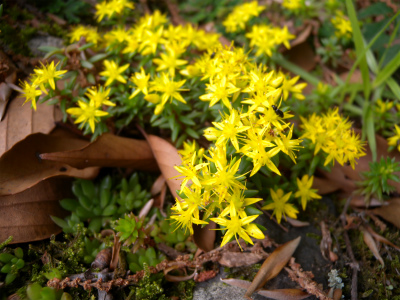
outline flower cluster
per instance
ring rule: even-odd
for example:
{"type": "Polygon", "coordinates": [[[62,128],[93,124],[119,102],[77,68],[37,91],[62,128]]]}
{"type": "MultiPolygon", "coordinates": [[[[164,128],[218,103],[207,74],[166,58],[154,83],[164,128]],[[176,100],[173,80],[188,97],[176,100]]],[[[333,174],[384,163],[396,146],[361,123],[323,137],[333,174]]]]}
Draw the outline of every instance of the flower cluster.
{"type": "Polygon", "coordinates": [[[282,28],[264,24],[261,25],[254,25],[251,29],[251,31],[246,34],[246,37],[250,39],[250,47],[254,47],[257,49],[256,54],[258,56],[264,54],[268,56],[272,56],[272,52],[276,51],[277,47],[282,44],[288,49],[290,48],[289,40],[296,38],[291,34],[286,26],[282,28]]]}
{"type": "Polygon", "coordinates": [[[361,141],[359,136],[351,129],[351,124],[348,120],[344,119],[340,116],[337,108],[321,116],[314,114],[310,117],[308,119],[302,118],[304,132],[301,138],[308,138],[315,146],[314,154],[317,154],[321,150],[328,154],[325,160],[325,166],[335,160],[341,164],[349,163],[354,170],[356,161],[356,159],[365,155],[364,148],[365,143],[361,141]]]}
{"type": "Polygon", "coordinates": [[[66,70],[57,70],[58,62],[55,66],[53,61],[45,66],[42,62],[42,68],[34,68],[34,74],[32,74],[30,79],[31,83],[26,82],[28,81],[21,82],[22,88],[22,93],[26,99],[24,104],[30,100],[35,111],[37,107],[36,104],[37,97],[43,93],[48,94],[47,88],[51,88],[52,90],[56,90],[55,80],[61,78],[63,74],[67,72],[66,70]]]}
{"type": "Polygon", "coordinates": [[[78,102],[79,108],[75,107],[67,109],[67,113],[71,114],[72,116],[76,117],[75,123],[81,123],[80,129],[87,123],[88,123],[93,134],[95,127],[95,122],[98,122],[100,117],[108,115],[109,113],[101,110],[103,105],[110,106],[115,106],[115,104],[109,100],[110,89],[105,89],[105,87],[100,86],[99,89],[92,87],[88,88],[86,94],[86,98],[82,97],[78,102]]]}
{"type": "MultiPolygon", "coordinates": [[[[251,243],[249,236],[262,239],[263,233],[252,223],[258,216],[246,214],[246,207],[261,200],[260,198],[246,198],[244,192],[246,188],[244,181],[248,172],[251,178],[264,166],[269,170],[281,176],[278,166],[273,162],[273,157],[282,152],[290,157],[295,162],[296,156],[294,151],[299,150],[301,140],[293,138],[293,127],[285,121],[293,115],[279,110],[280,102],[288,97],[291,91],[298,95],[305,86],[304,84],[293,89],[293,84],[285,84],[288,80],[285,75],[273,71],[267,72],[265,67],[254,65],[242,50],[231,47],[218,47],[212,56],[207,55],[193,64],[209,82],[206,86],[206,94],[199,96],[201,100],[208,101],[210,106],[220,103],[225,109],[220,122],[212,122],[213,126],[204,130],[204,136],[209,140],[214,142],[214,146],[209,148],[207,155],[200,159],[195,151],[190,155],[185,155],[182,165],[174,168],[183,176],[181,190],[183,201],[177,200],[172,218],[181,226],[188,228],[192,233],[192,224],[205,224],[215,210],[219,210],[218,217],[209,219],[227,228],[221,247],[232,238],[238,236],[251,243]],[[254,163],[251,171],[243,173],[240,167],[245,156],[254,163]],[[228,147],[233,147],[234,156],[228,159],[227,151],[228,147]],[[203,218],[200,218],[200,210],[204,210],[203,218]],[[242,104],[242,109],[236,108],[242,104]]],[[[295,208],[285,210],[290,216],[295,217],[295,208]]],[[[276,212],[279,221],[282,214],[278,206],[276,212]]]]}
{"type": "Polygon", "coordinates": [[[352,29],[350,21],[345,17],[341,11],[338,11],[336,15],[336,16],[331,19],[331,22],[335,28],[335,35],[339,38],[344,38],[348,39],[351,38],[352,34],[352,29]]]}
{"type": "Polygon", "coordinates": [[[223,23],[225,27],[227,32],[236,32],[244,29],[247,22],[253,17],[257,17],[265,8],[265,6],[259,6],[257,2],[258,1],[254,1],[249,3],[245,3],[241,5],[236,6],[233,11],[229,14],[223,23]]]}

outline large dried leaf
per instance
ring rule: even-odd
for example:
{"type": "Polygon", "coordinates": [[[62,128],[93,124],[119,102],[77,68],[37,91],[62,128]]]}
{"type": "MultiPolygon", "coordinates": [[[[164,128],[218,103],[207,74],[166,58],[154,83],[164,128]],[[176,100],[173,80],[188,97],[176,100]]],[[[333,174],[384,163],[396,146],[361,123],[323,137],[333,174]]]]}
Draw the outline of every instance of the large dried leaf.
{"type": "Polygon", "coordinates": [[[0,196],[0,242],[13,235],[13,243],[31,242],[48,238],[53,234],[57,234],[62,230],[51,220],[50,216],[56,216],[61,218],[65,217],[67,213],[59,206],[59,200],[72,196],[71,187],[71,180],[65,177],[58,177],[44,180],[32,187],[14,195],[0,196]]]}
{"type": "Polygon", "coordinates": [[[234,267],[239,267],[253,265],[257,263],[261,260],[266,258],[267,256],[266,254],[262,253],[240,252],[230,252],[226,251],[228,252],[223,252],[221,257],[218,262],[223,266],[231,268],[234,267]]]}
{"type": "Polygon", "coordinates": [[[10,101],[4,120],[0,124],[0,156],[18,142],[24,139],[29,135],[35,133],[41,133],[48,134],[54,129],[56,122],[62,121],[62,114],[58,107],[54,105],[38,104],[36,111],[31,108],[30,104],[23,105],[25,99],[21,96],[10,101]]]}
{"type": "Polygon", "coordinates": [[[11,85],[15,83],[17,78],[17,69],[13,62],[10,59],[4,52],[0,50],[0,78],[4,79],[4,81],[0,83],[0,122],[3,118],[6,110],[7,104],[12,93],[11,85]]]}
{"type": "Polygon", "coordinates": [[[54,136],[38,133],[30,135],[16,144],[9,150],[0,157],[0,196],[8,195],[18,193],[34,185],[44,179],[61,175],[88,179],[93,178],[98,174],[98,168],[87,168],[83,170],[79,170],[71,167],[63,163],[41,160],[39,156],[42,153],[80,148],[88,143],[84,140],[73,138],[56,137],[54,136]]]}
{"type": "Polygon", "coordinates": [[[193,224],[193,228],[194,232],[193,236],[195,244],[202,250],[205,252],[208,252],[214,249],[214,245],[216,237],[216,231],[214,230],[216,227],[216,223],[209,221],[210,222],[206,226],[202,227],[202,225],[193,224]]]}
{"type": "Polygon", "coordinates": [[[176,191],[180,190],[181,180],[172,177],[180,175],[180,173],[174,169],[174,166],[179,166],[182,162],[177,150],[175,147],[165,140],[159,137],[152,135],[146,135],[146,138],[162,173],[172,194],[176,198],[178,198],[176,191]]]}
{"type": "Polygon", "coordinates": [[[362,231],[364,241],[371,251],[377,260],[379,260],[382,265],[383,266],[384,266],[384,262],[381,256],[380,256],[378,248],[374,239],[372,235],[362,226],[360,226],[360,230],[362,231]]]}
{"type": "Polygon", "coordinates": [[[287,263],[293,254],[297,247],[301,239],[300,235],[299,237],[280,246],[265,260],[250,286],[247,290],[245,297],[250,297],[253,293],[255,291],[260,288],[268,281],[278,275],[281,270],[287,263]]]}
{"type": "Polygon", "coordinates": [[[389,201],[387,205],[383,205],[380,207],[370,210],[375,214],[376,214],[380,216],[391,223],[399,228],[400,228],[400,217],[399,219],[400,213],[400,198],[394,198],[389,201]]]}
{"type": "MultiPolygon", "coordinates": [[[[282,289],[270,290],[262,289],[255,292],[259,294],[272,299],[283,300],[299,300],[304,299],[310,296],[309,294],[298,289],[282,289]]],[[[231,278],[229,279],[221,279],[221,281],[232,286],[238,287],[240,288],[247,289],[251,286],[251,282],[244,280],[243,280],[231,278]]]]}
{"type": "Polygon", "coordinates": [[[67,164],[75,168],[81,169],[94,166],[105,167],[128,167],[140,170],[154,171],[158,169],[155,159],[147,142],[143,140],[139,140],[121,137],[106,133],[93,142],[80,148],[75,148],[74,150],[60,149],[64,151],[57,152],[45,153],[40,154],[40,158],[44,160],[57,162],[67,164]]]}

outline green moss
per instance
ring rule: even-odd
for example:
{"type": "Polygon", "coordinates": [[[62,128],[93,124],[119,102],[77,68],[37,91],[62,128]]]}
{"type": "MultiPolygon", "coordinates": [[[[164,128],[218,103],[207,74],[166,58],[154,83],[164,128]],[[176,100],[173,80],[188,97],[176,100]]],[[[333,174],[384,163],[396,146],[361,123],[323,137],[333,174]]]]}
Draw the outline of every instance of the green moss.
{"type": "Polygon", "coordinates": [[[37,33],[37,29],[29,27],[21,28],[16,27],[9,24],[4,21],[0,22],[2,38],[1,44],[5,47],[9,49],[16,54],[21,54],[26,56],[30,56],[32,55],[27,45],[28,41],[37,33]],[[15,37],[19,37],[16,39],[15,37]]]}

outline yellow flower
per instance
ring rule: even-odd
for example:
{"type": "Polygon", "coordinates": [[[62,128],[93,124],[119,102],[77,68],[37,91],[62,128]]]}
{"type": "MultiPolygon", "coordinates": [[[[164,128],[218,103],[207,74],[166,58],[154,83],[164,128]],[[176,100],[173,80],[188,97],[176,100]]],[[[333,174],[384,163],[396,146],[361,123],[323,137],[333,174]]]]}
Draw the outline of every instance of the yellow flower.
{"type": "Polygon", "coordinates": [[[393,136],[388,138],[388,145],[391,146],[397,146],[398,151],[400,151],[400,143],[399,145],[400,137],[400,126],[399,128],[396,124],[395,127],[395,135],[393,136]]]}
{"type": "Polygon", "coordinates": [[[172,48],[168,47],[166,47],[168,54],[162,53],[160,55],[161,59],[157,58],[153,59],[153,62],[158,65],[156,71],[161,71],[167,69],[168,69],[170,75],[173,77],[175,76],[175,69],[179,67],[180,66],[187,64],[187,61],[185,60],[178,59],[178,55],[176,53],[172,48]]]}
{"type": "Polygon", "coordinates": [[[124,65],[120,67],[117,65],[115,61],[104,60],[104,65],[106,70],[100,73],[100,75],[107,77],[108,77],[106,82],[105,85],[106,86],[110,85],[114,80],[117,80],[123,83],[127,82],[124,76],[120,75],[129,67],[129,64],[124,65]]]}
{"type": "Polygon", "coordinates": [[[196,160],[196,153],[192,153],[194,154],[190,158],[183,160],[182,165],[180,166],[174,166],[174,169],[178,171],[178,172],[182,174],[175,177],[184,176],[184,178],[181,185],[181,190],[185,187],[189,180],[192,180],[193,184],[199,187],[202,187],[202,184],[200,183],[199,176],[199,171],[205,166],[209,164],[207,163],[195,164],[196,160]]]}
{"type": "Polygon", "coordinates": [[[210,103],[210,107],[211,107],[221,100],[225,106],[229,108],[231,111],[232,107],[229,101],[228,97],[232,94],[240,90],[240,89],[234,86],[231,82],[227,82],[227,79],[228,78],[224,77],[216,83],[215,84],[213,80],[210,80],[210,84],[205,84],[207,85],[207,89],[210,93],[200,96],[200,99],[204,101],[209,101],[210,103]]]}
{"type": "Polygon", "coordinates": [[[22,86],[22,91],[23,95],[26,99],[24,103],[24,104],[29,101],[31,101],[33,107],[35,111],[37,107],[36,104],[36,97],[40,96],[43,93],[38,89],[38,85],[34,83],[30,84],[26,81],[22,82],[24,83],[21,82],[22,86]]]}
{"type": "Polygon", "coordinates": [[[74,123],[81,123],[80,129],[81,128],[87,123],[89,123],[92,132],[94,132],[95,128],[95,122],[98,122],[98,117],[100,117],[108,115],[108,112],[105,112],[97,109],[93,100],[92,99],[89,103],[83,102],[85,101],[78,100],[78,102],[79,108],[76,107],[67,109],[66,112],[77,118],[74,123]]]}
{"type": "Polygon", "coordinates": [[[40,85],[41,90],[45,93],[47,94],[47,91],[44,86],[45,83],[48,83],[53,90],[55,90],[55,79],[61,78],[63,74],[67,72],[66,70],[62,70],[58,71],[56,69],[59,63],[58,62],[55,66],[53,60],[51,63],[46,66],[41,63],[42,67],[41,69],[34,69],[36,76],[35,80],[36,84],[40,85]]]}
{"type": "Polygon", "coordinates": [[[126,8],[134,9],[134,4],[130,2],[128,1],[130,0],[110,0],[109,2],[105,1],[104,1],[95,5],[96,11],[95,15],[97,18],[97,22],[99,22],[106,16],[110,19],[114,14],[115,13],[120,15],[124,8],[126,8]]]}
{"type": "Polygon", "coordinates": [[[146,74],[143,68],[141,68],[141,73],[137,72],[129,79],[136,85],[136,89],[135,90],[129,98],[130,99],[134,98],[139,92],[141,92],[146,95],[148,95],[148,88],[150,76],[150,74],[146,75],[146,74]]]}
{"type": "Polygon", "coordinates": [[[308,175],[304,175],[301,180],[298,177],[297,180],[298,191],[293,195],[297,198],[301,198],[301,202],[303,210],[305,210],[307,202],[313,199],[321,199],[321,196],[316,193],[318,191],[315,189],[311,189],[313,182],[314,177],[312,176],[311,175],[310,179],[308,175]]]}
{"type": "Polygon", "coordinates": [[[261,237],[265,237],[257,227],[258,231],[253,227],[247,228],[242,228],[249,224],[256,219],[258,215],[239,217],[234,209],[231,210],[230,219],[227,219],[222,217],[214,218],[209,219],[220,225],[226,227],[227,230],[222,241],[221,246],[222,247],[227,243],[234,237],[240,246],[237,235],[242,238],[248,243],[253,244],[251,239],[248,234],[248,229],[250,229],[250,232],[255,235],[261,237]]]}
{"type": "Polygon", "coordinates": [[[281,222],[282,216],[284,216],[286,220],[286,215],[290,217],[291,218],[296,219],[298,211],[292,204],[288,203],[287,203],[292,193],[292,192],[289,193],[284,195],[283,189],[279,189],[275,192],[274,190],[270,189],[270,191],[273,202],[261,208],[264,210],[273,210],[273,212],[272,216],[276,215],[275,216],[279,224],[281,222]]]}
{"type": "Polygon", "coordinates": [[[290,157],[295,164],[296,162],[295,157],[296,159],[296,157],[293,151],[294,150],[299,150],[296,148],[300,148],[302,147],[298,145],[303,141],[299,139],[290,139],[292,138],[293,130],[293,125],[292,125],[287,136],[283,135],[285,134],[280,133],[280,136],[274,140],[276,144],[279,149],[290,157]]]}
{"type": "Polygon", "coordinates": [[[251,18],[259,15],[265,8],[265,6],[258,6],[257,0],[249,3],[245,3],[241,5],[236,6],[232,12],[228,16],[223,23],[226,28],[226,32],[235,32],[239,29],[244,29],[246,24],[251,18]]]}
{"type": "Polygon", "coordinates": [[[97,28],[93,28],[88,26],[79,25],[73,29],[70,34],[68,34],[70,37],[70,42],[72,43],[78,41],[80,41],[81,37],[85,37],[86,41],[89,43],[94,43],[96,46],[100,39],[101,39],[99,33],[97,32],[97,28]]]}
{"type": "Polygon", "coordinates": [[[108,96],[111,90],[109,87],[109,89],[105,89],[102,87],[99,88],[95,87],[90,87],[92,88],[88,88],[86,93],[85,94],[91,102],[92,100],[93,102],[95,107],[99,107],[103,105],[111,106],[115,106],[115,103],[109,101],[109,96],[108,96]]]}
{"type": "Polygon", "coordinates": [[[170,79],[168,75],[165,73],[161,73],[161,77],[156,77],[154,81],[151,83],[152,85],[151,91],[155,91],[163,93],[162,96],[161,100],[161,104],[164,105],[171,97],[171,99],[175,99],[183,103],[187,103],[186,102],[179,92],[181,91],[185,91],[188,89],[183,89],[179,88],[187,81],[183,80],[176,82],[170,79]]]}
{"type": "Polygon", "coordinates": [[[182,202],[177,199],[176,198],[176,203],[172,210],[173,211],[171,216],[170,217],[173,221],[174,219],[177,224],[178,222],[178,226],[177,228],[181,227],[185,227],[185,230],[189,228],[190,234],[193,234],[193,223],[198,224],[208,224],[208,223],[199,219],[199,212],[198,205],[194,204],[188,205],[185,201],[186,199],[182,201],[182,202]],[[185,207],[186,205],[186,209],[185,211],[185,207]]]}
{"type": "Polygon", "coordinates": [[[343,38],[341,37],[347,38],[351,38],[352,34],[352,30],[351,23],[348,19],[347,20],[341,11],[338,11],[336,16],[335,17],[331,19],[331,22],[335,28],[336,29],[335,34],[338,38],[343,38]]]}
{"type": "Polygon", "coordinates": [[[217,140],[215,144],[217,145],[225,145],[229,139],[235,148],[239,152],[239,146],[237,137],[239,133],[243,132],[251,128],[250,126],[244,126],[240,119],[239,114],[237,110],[233,109],[230,115],[223,117],[221,122],[211,122],[215,127],[221,131],[211,138],[210,134],[207,138],[212,140],[216,139],[217,140]]]}
{"type": "Polygon", "coordinates": [[[283,7],[284,7],[292,11],[297,11],[301,9],[305,4],[304,5],[304,0],[283,0],[283,4],[282,2],[283,7]]]}
{"type": "Polygon", "coordinates": [[[162,41],[163,28],[161,25],[160,27],[156,32],[150,31],[152,30],[147,30],[144,32],[143,41],[140,46],[139,50],[143,56],[144,55],[155,54],[156,51],[158,46],[162,41]]]}

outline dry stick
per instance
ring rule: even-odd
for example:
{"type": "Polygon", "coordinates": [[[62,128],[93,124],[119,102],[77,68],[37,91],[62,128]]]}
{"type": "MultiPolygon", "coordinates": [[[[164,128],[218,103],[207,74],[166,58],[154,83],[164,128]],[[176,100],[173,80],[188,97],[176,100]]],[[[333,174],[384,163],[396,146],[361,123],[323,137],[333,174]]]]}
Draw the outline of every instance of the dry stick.
{"type": "Polygon", "coordinates": [[[284,226],[277,222],[275,218],[272,218],[271,214],[270,214],[264,210],[261,209],[261,205],[258,203],[255,204],[258,209],[262,211],[265,215],[274,221],[280,228],[286,232],[288,232],[288,229],[284,226]]]}
{"type": "Polygon", "coordinates": [[[357,273],[359,270],[359,265],[355,258],[354,254],[352,250],[351,243],[347,232],[344,228],[346,225],[346,213],[347,211],[352,197],[350,196],[347,200],[340,216],[340,218],[344,231],[343,233],[347,252],[352,262],[350,263],[350,267],[353,269],[352,280],[351,296],[351,300],[357,300],[357,284],[358,280],[357,278],[358,274],[357,273]]]}

